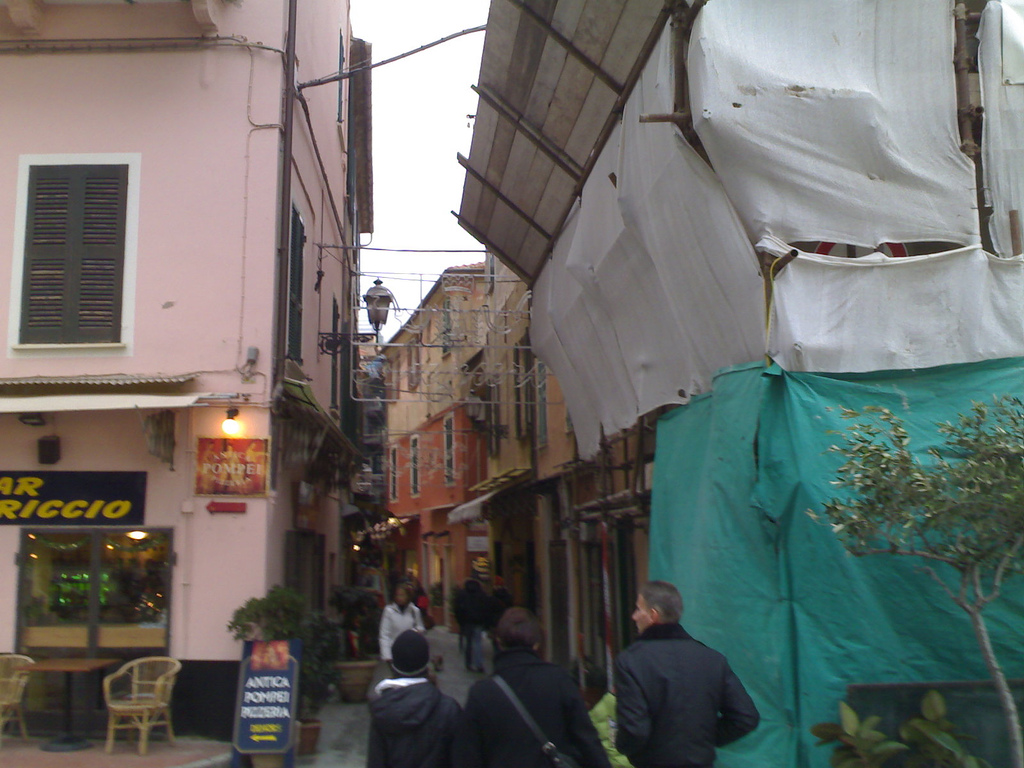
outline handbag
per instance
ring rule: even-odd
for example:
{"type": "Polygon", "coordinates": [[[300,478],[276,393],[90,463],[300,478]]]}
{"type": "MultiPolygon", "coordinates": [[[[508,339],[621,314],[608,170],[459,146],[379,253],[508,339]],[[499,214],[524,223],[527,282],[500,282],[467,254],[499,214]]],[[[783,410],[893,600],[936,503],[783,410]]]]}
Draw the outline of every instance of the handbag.
{"type": "Polygon", "coordinates": [[[527,711],[520,700],[508,685],[506,681],[498,675],[493,675],[493,680],[514,706],[523,720],[535,736],[541,743],[541,749],[553,768],[580,768],[575,760],[561,752],[543,733],[532,717],[527,711]]]}

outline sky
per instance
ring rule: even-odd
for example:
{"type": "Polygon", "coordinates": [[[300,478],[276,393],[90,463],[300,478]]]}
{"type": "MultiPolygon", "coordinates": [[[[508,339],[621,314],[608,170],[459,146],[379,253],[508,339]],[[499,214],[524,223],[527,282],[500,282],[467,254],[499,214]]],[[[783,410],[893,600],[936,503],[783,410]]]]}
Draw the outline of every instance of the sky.
{"type": "MultiPolygon", "coordinates": [[[[474,249],[477,253],[400,253],[364,249],[361,254],[363,278],[361,294],[379,277],[395,295],[400,308],[414,309],[445,267],[483,261],[483,246],[459,226],[451,211],[459,211],[465,172],[455,159],[458,152],[468,157],[477,98],[470,86],[477,83],[484,32],[476,32],[372,70],[373,116],[374,234],[362,237],[363,247],[397,249],[474,249]]],[[[489,0],[445,0],[436,4],[416,0],[351,0],[350,17],[354,36],[371,43],[375,63],[486,22],[489,0]]],[[[381,335],[388,340],[408,317],[407,312],[393,312],[381,335]]]]}

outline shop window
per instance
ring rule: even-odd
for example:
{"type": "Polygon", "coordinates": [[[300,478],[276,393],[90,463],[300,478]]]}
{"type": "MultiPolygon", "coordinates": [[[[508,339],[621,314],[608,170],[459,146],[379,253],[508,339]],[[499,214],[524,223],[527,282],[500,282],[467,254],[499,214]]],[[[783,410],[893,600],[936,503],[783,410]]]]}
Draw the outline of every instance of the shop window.
{"type": "Polygon", "coordinates": [[[35,657],[68,656],[105,656],[129,658],[167,650],[170,597],[171,532],[159,530],[62,532],[38,530],[23,533],[20,563],[19,616],[19,651],[35,657]]]}

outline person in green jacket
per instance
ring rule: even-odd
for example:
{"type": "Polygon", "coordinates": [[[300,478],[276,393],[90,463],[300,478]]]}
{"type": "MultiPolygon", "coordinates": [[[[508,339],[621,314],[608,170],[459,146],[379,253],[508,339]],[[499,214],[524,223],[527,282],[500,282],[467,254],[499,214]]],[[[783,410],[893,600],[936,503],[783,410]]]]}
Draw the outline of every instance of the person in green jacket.
{"type": "Polygon", "coordinates": [[[614,694],[607,692],[588,713],[596,729],[613,768],[632,768],[631,764],[625,756],[616,750],[614,743],[615,739],[614,726],[616,711],[616,700],[614,694]]]}

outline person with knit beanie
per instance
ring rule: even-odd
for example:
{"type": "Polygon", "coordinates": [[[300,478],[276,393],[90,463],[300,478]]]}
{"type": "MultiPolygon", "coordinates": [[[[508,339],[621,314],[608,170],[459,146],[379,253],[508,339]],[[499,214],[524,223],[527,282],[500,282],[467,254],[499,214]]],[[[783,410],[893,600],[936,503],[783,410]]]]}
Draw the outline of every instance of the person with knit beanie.
{"type": "Polygon", "coordinates": [[[428,640],[419,632],[408,628],[399,634],[392,643],[390,663],[395,677],[383,681],[375,687],[375,697],[370,703],[371,719],[367,768],[450,768],[452,761],[452,746],[461,708],[453,698],[440,692],[426,675],[431,660],[428,640]]]}

